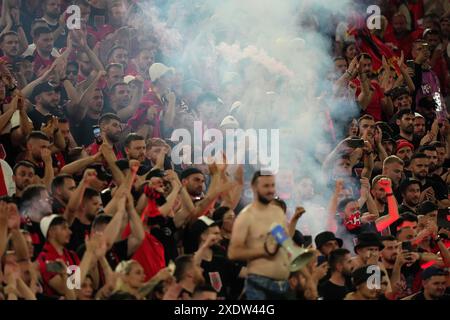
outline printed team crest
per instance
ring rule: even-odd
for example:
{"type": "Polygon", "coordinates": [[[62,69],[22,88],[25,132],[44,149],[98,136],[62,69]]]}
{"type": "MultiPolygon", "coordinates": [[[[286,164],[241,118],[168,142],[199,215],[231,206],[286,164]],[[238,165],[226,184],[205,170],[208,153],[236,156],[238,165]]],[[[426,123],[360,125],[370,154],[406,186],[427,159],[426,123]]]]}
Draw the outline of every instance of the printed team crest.
{"type": "Polygon", "coordinates": [[[220,292],[222,288],[222,281],[219,273],[217,272],[208,272],[209,276],[211,285],[217,292],[220,292]]]}

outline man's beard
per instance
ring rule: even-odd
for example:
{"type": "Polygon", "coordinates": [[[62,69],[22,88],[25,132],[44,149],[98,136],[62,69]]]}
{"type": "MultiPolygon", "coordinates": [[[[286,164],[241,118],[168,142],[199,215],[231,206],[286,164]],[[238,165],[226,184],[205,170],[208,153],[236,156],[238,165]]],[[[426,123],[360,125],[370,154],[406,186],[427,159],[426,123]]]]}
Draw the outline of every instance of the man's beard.
{"type": "Polygon", "coordinates": [[[435,171],[439,168],[438,165],[434,164],[430,164],[429,167],[429,173],[431,173],[435,171]]]}
{"type": "Polygon", "coordinates": [[[403,131],[408,134],[413,134],[414,130],[414,127],[413,126],[409,126],[405,128],[404,127],[403,131]]]}
{"type": "Polygon", "coordinates": [[[116,135],[108,133],[107,135],[108,141],[109,139],[112,143],[116,143],[119,142],[120,138],[119,135],[116,135]]]}
{"type": "Polygon", "coordinates": [[[397,258],[397,254],[394,254],[388,258],[384,258],[384,260],[390,264],[395,264],[397,258]]]}
{"type": "Polygon", "coordinates": [[[43,103],[42,105],[44,109],[48,110],[49,111],[53,110],[57,108],[57,105],[50,103],[43,103]]]}
{"type": "Polygon", "coordinates": [[[85,217],[91,222],[93,222],[96,216],[96,214],[88,213],[86,213],[85,217]]]}
{"type": "Polygon", "coordinates": [[[272,199],[268,199],[264,196],[263,196],[259,193],[257,193],[258,201],[261,202],[261,203],[266,205],[270,203],[273,199],[272,197],[272,199]]]}
{"type": "Polygon", "coordinates": [[[55,12],[56,13],[52,12],[48,12],[47,14],[50,18],[54,19],[58,19],[59,18],[59,14],[55,12]]]}

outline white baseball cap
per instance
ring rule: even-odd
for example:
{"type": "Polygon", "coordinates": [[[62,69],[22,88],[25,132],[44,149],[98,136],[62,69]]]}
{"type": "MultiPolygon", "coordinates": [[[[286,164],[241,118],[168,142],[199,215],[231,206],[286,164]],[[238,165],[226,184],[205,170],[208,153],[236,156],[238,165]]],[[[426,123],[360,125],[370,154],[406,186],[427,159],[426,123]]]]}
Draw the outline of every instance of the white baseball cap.
{"type": "Polygon", "coordinates": [[[236,101],[231,105],[230,109],[230,113],[231,113],[238,110],[242,105],[242,102],[240,101],[236,101]]]}
{"type": "Polygon", "coordinates": [[[40,222],[40,227],[41,231],[45,238],[47,238],[48,229],[55,218],[62,217],[61,215],[56,214],[52,214],[48,216],[45,216],[40,222]]]}
{"type": "Polygon", "coordinates": [[[235,129],[239,128],[239,123],[233,116],[227,115],[222,121],[220,125],[220,128],[225,129],[235,129]]]}
{"type": "Polygon", "coordinates": [[[132,81],[136,79],[136,77],[132,75],[128,75],[124,77],[123,81],[127,84],[128,84],[132,81]]]}
{"type": "Polygon", "coordinates": [[[415,112],[414,115],[415,118],[425,118],[419,113],[415,112]]]}
{"type": "Polygon", "coordinates": [[[151,65],[149,69],[149,73],[151,81],[153,82],[157,80],[167,73],[170,72],[175,72],[175,69],[171,67],[167,67],[167,66],[161,63],[155,63],[151,65]]]}

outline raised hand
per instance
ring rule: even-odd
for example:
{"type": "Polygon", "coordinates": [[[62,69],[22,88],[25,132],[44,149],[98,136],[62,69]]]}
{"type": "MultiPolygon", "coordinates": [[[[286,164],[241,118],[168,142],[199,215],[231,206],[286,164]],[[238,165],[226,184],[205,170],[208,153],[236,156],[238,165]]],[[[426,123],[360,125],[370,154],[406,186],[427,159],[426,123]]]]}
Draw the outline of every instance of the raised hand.
{"type": "Polygon", "coordinates": [[[139,170],[140,164],[141,163],[137,160],[130,160],[129,162],[129,166],[132,173],[133,174],[137,174],[135,173],[139,170]]]}
{"type": "Polygon", "coordinates": [[[20,228],[20,215],[16,205],[12,203],[8,204],[7,203],[8,221],[8,228],[11,230],[19,230],[20,228]]]}
{"type": "Polygon", "coordinates": [[[370,191],[370,183],[368,178],[363,177],[363,178],[360,179],[361,191],[360,190],[361,195],[365,195],[367,196],[370,191]]]}
{"type": "Polygon", "coordinates": [[[390,179],[388,178],[382,178],[378,181],[378,185],[384,189],[386,193],[392,193],[392,184],[390,179]]]}
{"type": "Polygon", "coordinates": [[[299,207],[296,207],[294,214],[292,218],[293,219],[298,219],[307,211],[303,208],[305,207],[297,206],[299,207]]]}
{"type": "Polygon", "coordinates": [[[97,176],[97,171],[94,169],[86,169],[83,175],[82,182],[88,186],[92,185],[92,183],[96,180],[97,176]]]}
{"type": "Polygon", "coordinates": [[[381,144],[383,135],[381,128],[377,127],[376,127],[375,131],[374,140],[377,145],[381,144]]]}
{"type": "Polygon", "coordinates": [[[42,148],[41,151],[41,157],[42,161],[46,164],[52,165],[52,163],[51,150],[48,148],[42,148]]]}

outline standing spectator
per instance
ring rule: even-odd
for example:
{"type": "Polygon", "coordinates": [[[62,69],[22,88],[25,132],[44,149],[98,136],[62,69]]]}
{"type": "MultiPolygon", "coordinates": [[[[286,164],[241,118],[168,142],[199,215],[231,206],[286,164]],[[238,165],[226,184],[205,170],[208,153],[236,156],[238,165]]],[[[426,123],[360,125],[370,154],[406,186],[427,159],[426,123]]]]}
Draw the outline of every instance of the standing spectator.
{"type": "Polygon", "coordinates": [[[422,185],[420,181],[415,179],[405,179],[400,185],[399,189],[402,197],[403,201],[399,207],[399,213],[410,212],[415,213],[420,201],[422,185]]]}
{"type": "Polygon", "coordinates": [[[275,194],[275,176],[262,176],[261,172],[257,171],[252,178],[252,187],[254,194],[254,202],[242,212],[238,217],[233,228],[233,233],[228,252],[229,258],[233,260],[247,260],[248,275],[246,281],[245,293],[247,298],[251,300],[258,299],[266,299],[270,296],[281,298],[287,292],[288,286],[287,280],[289,275],[288,263],[286,253],[273,243],[267,238],[262,242],[257,235],[250,243],[248,239],[250,233],[259,232],[260,236],[265,236],[273,223],[278,223],[286,229],[287,228],[284,214],[281,209],[270,204],[275,194]],[[264,213],[270,213],[270,215],[264,215],[264,213]]]}
{"type": "MultiPolygon", "coordinates": [[[[417,40],[413,43],[412,54],[415,65],[414,76],[413,78],[416,91],[415,90],[414,101],[416,106],[420,104],[421,99],[427,97],[431,97],[436,104],[441,103],[443,111],[445,104],[442,94],[441,85],[437,76],[431,68],[430,61],[431,53],[427,43],[422,40],[417,40]],[[439,102],[435,101],[439,98],[439,102]]],[[[418,112],[425,116],[418,108],[418,112]]]]}
{"type": "Polygon", "coordinates": [[[331,276],[329,280],[322,284],[319,288],[319,292],[321,297],[325,300],[343,300],[350,291],[349,282],[352,272],[351,253],[346,249],[342,248],[338,248],[330,252],[328,257],[328,261],[331,271],[331,276]]]}
{"type": "Polygon", "coordinates": [[[17,33],[13,31],[9,31],[11,32],[6,32],[1,34],[0,39],[0,48],[3,53],[3,55],[0,59],[9,64],[12,66],[16,61],[19,55],[19,37],[17,33]]]}
{"type": "Polygon", "coordinates": [[[18,205],[21,199],[22,195],[24,191],[29,185],[34,184],[36,180],[35,169],[34,165],[27,161],[20,161],[13,167],[13,179],[15,186],[15,193],[13,196],[16,204],[18,205]]]}
{"type": "Polygon", "coordinates": [[[396,13],[392,18],[392,27],[391,32],[386,32],[384,39],[387,45],[394,49],[394,53],[399,57],[402,51],[406,59],[410,59],[412,47],[412,43],[421,36],[420,30],[415,31],[411,31],[408,27],[407,20],[404,14],[400,13],[396,13]]]}
{"type": "MultiPolygon", "coordinates": [[[[122,130],[120,122],[120,118],[116,115],[111,113],[103,114],[99,120],[98,124],[100,128],[101,137],[106,140],[105,142],[112,146],[115,153],[118,159],[123,158],[122,152],[118,149],[117,144],[119,141],[121,136],[122,130]]],[[[96,154],[98,152],[100,145],[96,141],[89,146],[89,154],[92,155],[96,154]]]]}
{"type": "Polygon", "coordinates": [[[40,229],[40,222],[42,218],[52,213],[52,200],[46,188],[41,185],[29,185],[23,192],[20,204],[20,212],[24,219],[24,227],[31,234],[35,254],[39,254],[41,251],[45,242],[45,238],[40,229]]]}
{"type": "Polygon", "coordinates": [[[67,250],[66,247],[70,240],[71,232],[66,220],[63,217],[53,214],[42,219],[40,223],[41,232],[46,239],[43,250],[39,255],[37,259],[39,263],[40,270],[43,280],[44,294],[51,296],[65,296],[70,290],[66,284],[66,276],[67,278],[66,268],[71,265],[79,265],[80,262],[75,252],[67,250]],[[58,264],[62,264],[62,271],[57,273],[48,267],[51,262],[58,264]]]}
{"type": "Polygon", "coordinates": [[[413,297],[412,300],[449,300],[449,295],[445,293],[446,286],[448,274],[447,272],[441,269],[434,267],[428,267],[422,274],[422,278],[424,290],[420,293],[413,297]]]}
{"type": "Polygon", "coordinates": [[[34,46],[30,45],[26,52],[24,54],[25,56],[30,55],[34,55],[33,67],[33,71],[35,75],[40,76],[46,68],[49,68],[53,63],[57,55],[54,49],[54,40],[52,32],[49,28],[45,27],[39,27],[34,30],[33,37],[34,46]]]}
{"type": "Polygon", "coordinates": [[[414,121],[414,135],[421,139],[425,136],[426,132],[426,126],[425,119],[421,114],[416,112],[415,114],[414,121]]]}
{"type": "MultiPolygon", "coordinates": [[[[368,280],[372,273],[369,269],[367,269],[371,266],[364,266],[357,269],[352,272],[352,280],[353,286],[357,289],[346,296],[345,300],[378,300],[379,296],[376,288],[369,288],[368,284],[368,280]]],[[[381,269],[381,278],[380,285],[387,285],[383,282],[387,280],[387,276],[385,272],[381,269]]]]}
{"type": "Polygon", "coordinates": [[[65,46],[65,43],[67,39],[67,34],[65,16],[65,12],[61,11],[60,1],[56,0],[43,0],[42,3],[43,14],[42,19],[46,22],[48,27],[52,32],[55,43],[55,47],[59,49],[65,46]]]}
{"type": "Polygon", "coordinates": [[[63,114],[59,108],[60,96],[56,88],[48,83],[42,83],[37,86],[33,89],[32,98],[36,106],[27,114],[32,121],[35,130],[41,130],[42,126],[44,126],[48,124],[50,118],[46,117],[50,114],[62,118],[63,114]]]}
{"type": "Polygon", "coordinates": [[[146,147],[145,141],[143,137],[139,135],[131,133],[127,137],[124,142],[125,152],[128,160],[137,160],[142,165],[144,164],[146,147]]]}
{"type": "MultiPolygon", "coordinates": [[[[342,239],[336,237],[332,232],[328,231],[324,231],[324,232],[318,234],[314,239],[317,250],[319,250],[321,254],[327,258],[328,259],[331,252],[335,251],[337,249],[342,248],[343,243],[342,239]]],[[[331,263],[330,266],[331,268],[331,263]]]]}
{"type": "Polygon", "coordinates": [[[200,260],[199,264],[203,270],[203,276],[205,279],[207,284],[212,286],[218,294],[218,297],[224,299],[236,299],[232,291],[233,283],[239,275],[242,270],[223,256],[219,255],[218,250],[214,250],[214,247],[218,245],[221,239],[220,230],[217,224],[212,220],[204,216],[200,218],[193,224],[192,229],[195,230],[194,235],[199,236],[198,245],[198,249],[194,255],[194,259],[200,260]]]}
{"type": "Polygon", "coordinates": [[[393,190],[397,198],[400,182],[403,178],[404,166],[404,162],[399,158],[395,156],[389,156],[384,160],[383,164],[382,175],[388,177],[392,182],[392,184],[393,190]]]}
{"type": "Polygon", "coordinates": [[[67,174],[63,174],[55,177],[52,182],[51,189],[53,200],[52,213],[63,214],[70,199],[73,193],[76,188],[76,183],[72,176],[67,174]]]}
{"type": "Polygon", "coordinates": [[[205,280],[203,275],[203,271],[199,264],[200,261],[194,259],[194,255],[184,255],[178,257],[175,261],[175,271],[174,276],[177,283],[182,287],[179,297],[183,300],[190,300],[195,292],[196,287],[204,284],[205,280]]]}
{"type": "Polygon", "coordinates": [[[397,118],[396,123],[400,130],[399,135],[393,139],[398,140],[402,139],[409,142],[413,145],[415,149],[419,147],[420,141],[418,137],[414,135],[414,120],[415,116],[413,112],[409,109],[398,110],[396,117],[397,118]]]}

